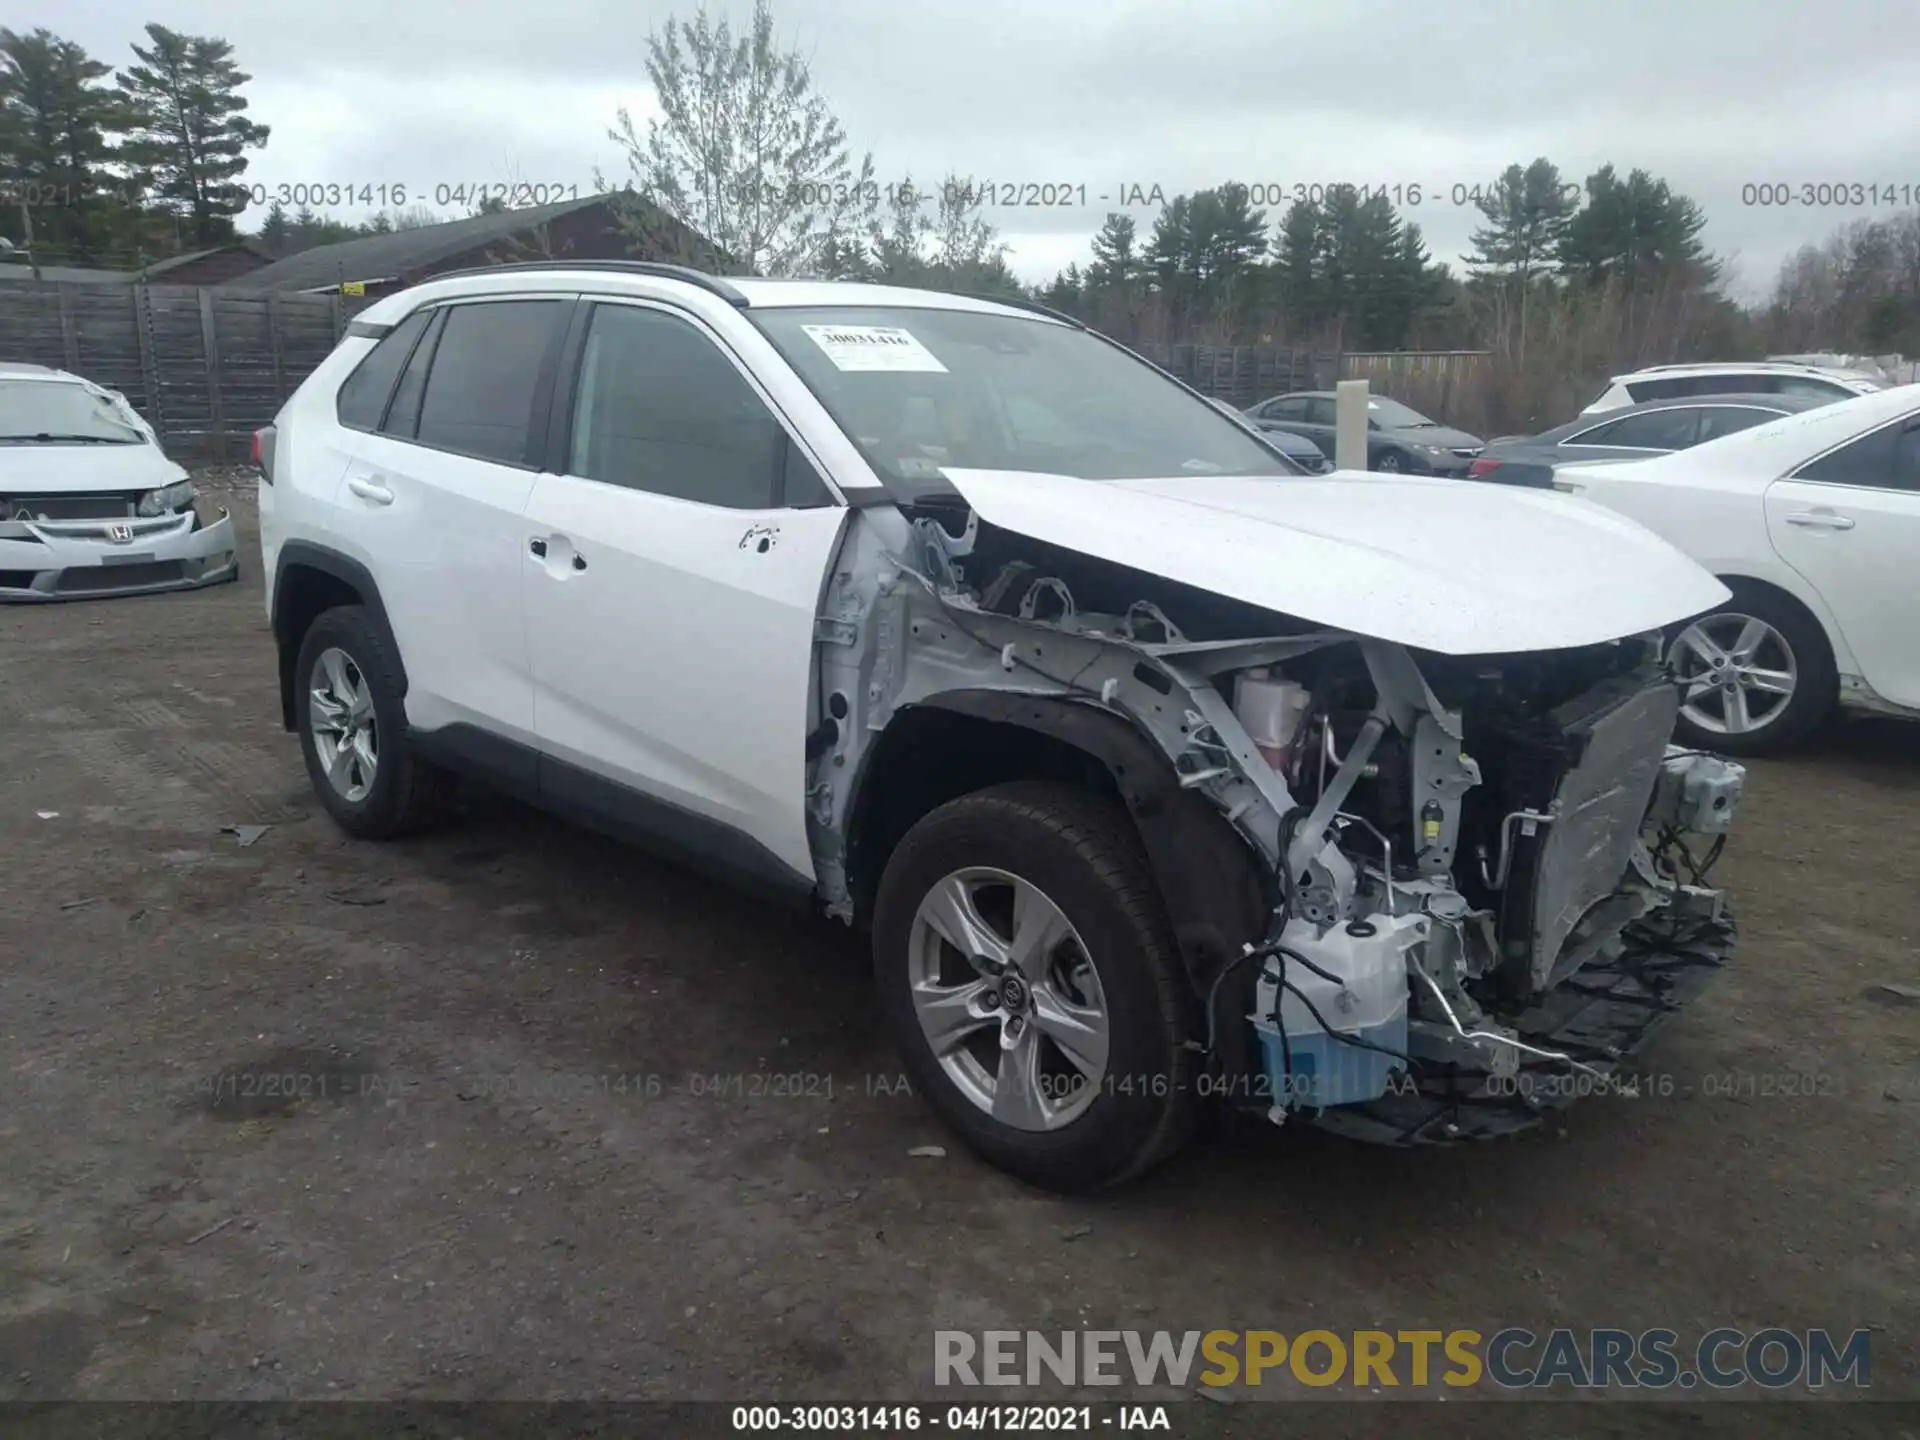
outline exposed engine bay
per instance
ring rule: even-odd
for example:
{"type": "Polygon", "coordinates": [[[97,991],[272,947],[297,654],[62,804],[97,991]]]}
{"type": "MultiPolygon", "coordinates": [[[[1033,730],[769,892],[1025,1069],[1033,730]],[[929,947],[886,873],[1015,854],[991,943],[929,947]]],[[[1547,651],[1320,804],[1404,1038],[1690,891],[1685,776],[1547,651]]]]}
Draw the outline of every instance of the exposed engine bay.
{"type": "Polygon", "coordinates": [[[1388,1143],[1434,1142],[1511,1132],[1577,1095],[1628,1090],[1624,1059],[1730,953],[1733,920],[1709,876],[1742,794],[1742,766],[1669,744],[1680,692],[1662,663],[1659,632],[1571,648],[1489,656],[1438,654],[1314,624],[987,525],[965,510],[867,511],[851,536],[823,610],[820,727],[810,748],[812,837],[830,908],[850,917],[849,808],[864,758],[900,711],[989,690],[1117,715],[1156,745],[1181,792],[1204,799],[1253,859],[1260,886],[1258,926],[1231,950],[1189,956],[1213,1090],[1247,1109],[1388,1143]]]}

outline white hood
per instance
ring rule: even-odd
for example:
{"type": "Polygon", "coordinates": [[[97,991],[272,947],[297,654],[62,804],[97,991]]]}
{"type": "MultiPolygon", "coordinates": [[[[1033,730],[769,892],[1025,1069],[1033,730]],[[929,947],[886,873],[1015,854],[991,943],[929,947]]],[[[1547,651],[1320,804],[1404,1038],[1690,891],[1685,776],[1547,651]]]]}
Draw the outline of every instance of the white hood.
{"type": "Polygon", "coordinates": [[[1432,478],[1343,471],[1312,479],[1187,476],[1133,481],[1093,481],[1024,472],[945,469],[946,476],[982,520],[1004,529],[1329,627],[1445,654],[1486,654],[1569,648],[1647,632],[1724,602],[1731,592],[1700,565],[1643,527],[1598,506],[1556,492],[1432,478]]]}
{"type": "Polygon", "coordinates": [[[187,472],[151,444],[8,444],[0,444],[0,497],[15,495],[85,494],[157,489],[187,478],[187,472]]]}

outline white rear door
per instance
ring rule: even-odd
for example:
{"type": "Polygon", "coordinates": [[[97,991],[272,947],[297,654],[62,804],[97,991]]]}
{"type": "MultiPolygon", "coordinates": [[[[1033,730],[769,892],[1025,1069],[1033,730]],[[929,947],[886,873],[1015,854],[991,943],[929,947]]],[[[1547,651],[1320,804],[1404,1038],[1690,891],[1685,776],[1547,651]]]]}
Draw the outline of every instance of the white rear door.
{"type": "Polygon", "coordinates": [[[533,488],[534,420],[540,376],[556,357],[572,297],[475,301],[449,305],[416,347],[376,430],[361,437],[338,494],[339,529],[368,557],[408,673],[407,707],[410,724],[425,731],[463,722],[532,746],[533,694],[523,611],[524,511],[533,488]]]}
{"type": "Polygon", "coordinates": [[[596,305],[562,369],[560,402],[575,397],[566,448],[534,482],[521,541],[543,790],[579,808],[619,807],[628,791],[651,803],[648,822],[679,845],[754,869],[753,850],[809,882],[814,874],[805,825],[806,737],[811,721],[815,614],[847,515],[739,365],[710,333],[680,312],[635,301],[596,305]]]}
{"type": "Polygon", "coordinates": [[[1866,682],[1882,699],[1920,708],[1920,524],[1920,412],[1895,421],[1823,455],[1770,487],[1766,495],[1767,531],[1778,554],[1813,586],[1826,602],[1866,682]]]}

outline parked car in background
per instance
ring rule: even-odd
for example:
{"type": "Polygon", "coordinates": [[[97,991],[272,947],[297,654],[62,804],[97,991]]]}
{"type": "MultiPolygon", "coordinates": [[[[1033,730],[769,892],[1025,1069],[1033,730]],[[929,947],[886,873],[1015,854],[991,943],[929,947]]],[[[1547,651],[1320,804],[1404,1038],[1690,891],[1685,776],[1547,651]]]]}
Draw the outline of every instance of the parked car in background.
{"type": "Polygon", "coordinates": [[[196,491],[184,469],[166,457],[154,432],[121,395],[67,372],[36,365],[0,364],[0,602],[32,602],[193,588],[238,578],[233,531],[225,509],[209,522],[196,510],[196,491]]]}
{"type": "Polygon", "coordinates": [[[1804,394],[1837,401],[1886,388],[1880,377],[1864,371],[1779,362],[1683,363],[1651,367],[1612,378],[1604,391],[1580,413],[1587,415],[1650,401],[1729,393],[1756,394],[1804,394]]]}
{"type": "Polygon", "coordinates": [[[1470,478],[1551,489],[1554,465],[1588,461],[1631,460],[1682,450],[1832,401],[1807,394],[1728,394],[1682,400],[1649,402],[1582,418],[1532,437],[1516,437],[1492,441],[1468,469],[1470,478]]]}
{"type": "Polygon", "coordinates": [[[1915,627],[1916,560],[1920,558],[1920,386],[1903,386],[1787,416],[1690,450],[1633,462],[1588,464],[1560,470],[1556,486],[1627,515],[1692,555],[1729,585],[1733,599],[1673,630],[1669,658],[1685,684],[1678,734],[1690,744],[1740,755],[1768,752],[1801,738],[1839,705],[1920,719],[1920,627],[1915,627]]]}
{"type": "Polygon", "coordinates": [[[1264,443],[1306,474],[1322,474],[1332,470],[1332,463],[1325,452],[1307,438],[1287,431],[1262,429],[1254,425],[1247,415],[1227,401],[1209,396],[1210,403],[1250,430],[1264,443]]]}
{"type": "MultiPolygon", "coordinates": [[[[1368,469],[1382,472],[1465,476],[1471,461],[1482,452],[1483,442],[1469,433],[1443,426],[1403,404],[1383,396],[1368,397],[1368,469]]],[[[1308,438],[1330,457],[1335,449],[1335,394],[1331,390],[1283,394],[1249,408],[1245,413],[1263,432],[1284,432],[1308,438]]]]}

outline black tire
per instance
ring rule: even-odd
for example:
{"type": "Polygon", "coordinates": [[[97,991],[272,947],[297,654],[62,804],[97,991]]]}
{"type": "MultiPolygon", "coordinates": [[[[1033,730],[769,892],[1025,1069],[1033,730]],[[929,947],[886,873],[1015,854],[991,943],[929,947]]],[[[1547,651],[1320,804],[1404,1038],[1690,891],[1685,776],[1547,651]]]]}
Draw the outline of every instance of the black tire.
{"type": "Polygon", "coordinates": [[[1375,470],[1382,473],[1409,473],[1411,468],[1405,456],[1400,451],[1388,450],[1381,454],[1374,466],[1375,470]]]}
{"type": "Polygon", "coordinates": [[[1829,716],[1838,701],[1838,675],[1831,648],[1822,626],[1798,603],[1768,587],[1731,579],[1732,598],[1723,605],[1672,629],[1667,638],[1670,658],[1676,638],[1691,625],[1728,616],[1745,616],[1760,620],[1777,632],[1792,650],[1797,673],[1792,697],[1757,727],[1741,733],[1725,733],[1702,727],[1683,712],[1676,723],[1676,739],[1684,745],[1735,756],[1757,756],[1779,752],[1804,740],[1829,716]]]}
{"type": "Polygon", "coordinates": [[[296,665],[295,716],[302,752],[315,793],[326,810],[341,827],[358,838],[383,839],[411,832],[443,816],[454,786],[453,777],[419,758],[410,742],[398,679],[398,663],[384,635],[361,606],[330,608],[315,619],[304,636],[296,665]],[[330,649],[342,650],[363,680],[372,703],[378,750],[373,779],[364,797],[352,801],[329,781],[316,746],[309,700],[321,656],[330,649]]]}
{"type": "Polygon", "coordinates": [[[1117,803],[1061,783],[1021,782],[993,787],[949,802],[918,821],[892,854],[879,887],[872,932],[878,994],[910,1077],[945,1122],[976,1152],[1003,1170],[1045,1189],[1075,1194],[1131,1179],[1180,1148],[1191,1133],[1195,1114],[1193,1056],[1187,1047],[1199,1011],[1188,988],[1154,880],[1130,818],[1117,803]],[[1072,923],[1095,970],[1108,1011],[1109,1046],[1104,1078],[1084,1111],[1057,1130],[1022,1130],[997,1120],[968,1097],[944,1071],[918,1020],[911,995],[909,939],[920,901],[945,877],[970,865],[1004,870],[1040,888],[1072,923]]]}

